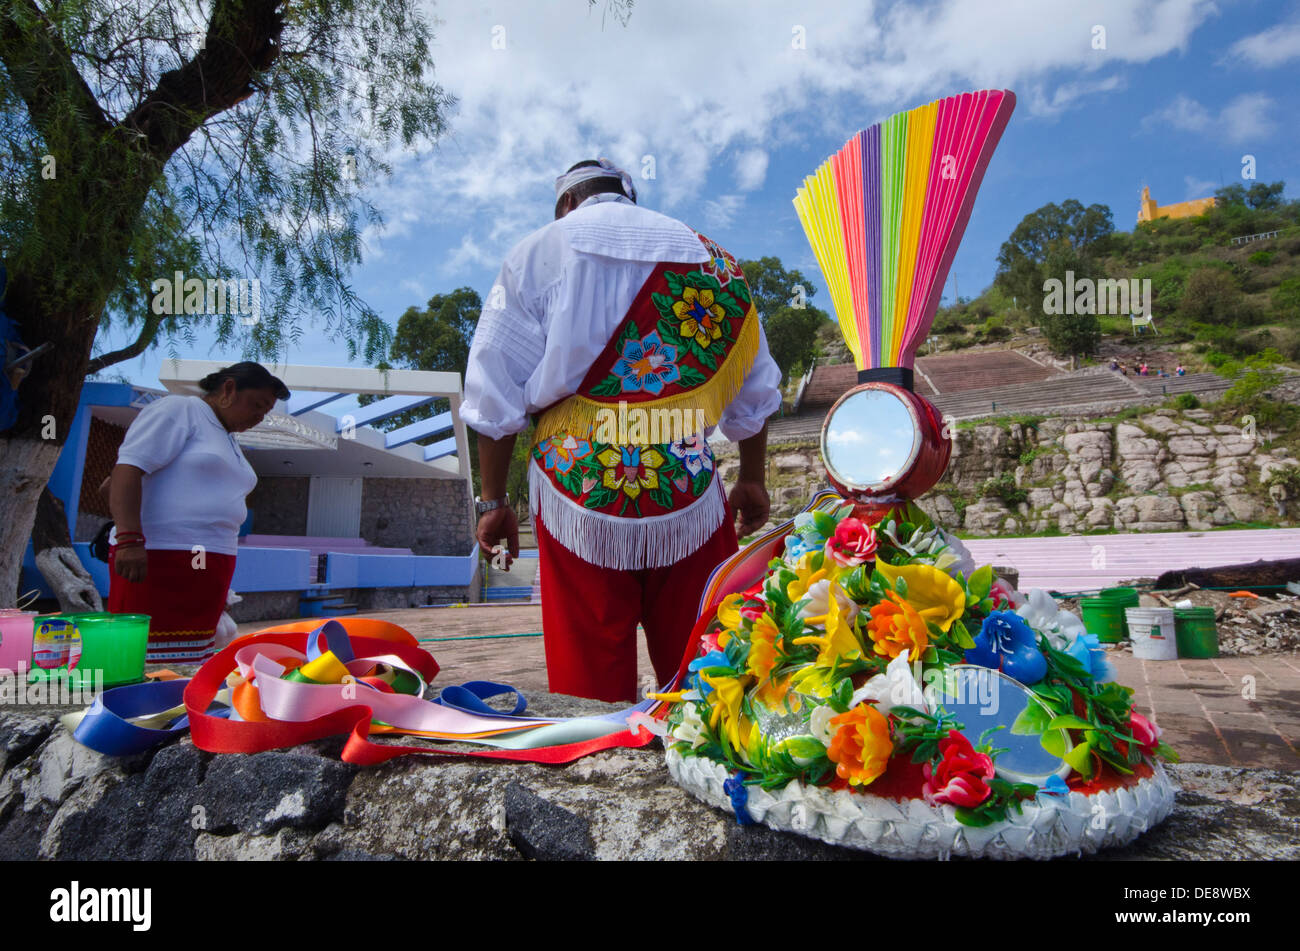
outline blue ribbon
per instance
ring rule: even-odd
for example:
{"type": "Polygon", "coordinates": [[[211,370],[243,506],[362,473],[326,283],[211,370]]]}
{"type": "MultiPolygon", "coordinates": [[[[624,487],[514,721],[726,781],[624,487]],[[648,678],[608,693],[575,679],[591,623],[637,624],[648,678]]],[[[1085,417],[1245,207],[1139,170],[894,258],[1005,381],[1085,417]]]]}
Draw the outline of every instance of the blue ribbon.
{"type": "Polygon", "coordinates": [[[507,684],[485,681],[470,681],[460,685],[448,686],[442,690],[435,702],[447,707],[472,714],[495,716],[517,716],[523,713],[526,708],[526,700],[523,694],[516,688],[507,684]],[[504,694],[514,694],[516,698],[515,708],[508,712],[493,708],[483,701],[504,694]]]}
{"type": "MultiPolygon", "coordinates": [[[[181,714],[164,729],[144,728],[128,722],[129,718],[149,715],[182,704],[185,687],[191,682],[185,679],[159,682],[152,681],[119,687],[106,691],[95,699],[74,732],[74,739],[89,748],[106,755],[121,756],[141,752],[189,728],[188,716],[181,714]]],[[[213,715],[222,715],[228,711],[218,712],[213,715]]]]}

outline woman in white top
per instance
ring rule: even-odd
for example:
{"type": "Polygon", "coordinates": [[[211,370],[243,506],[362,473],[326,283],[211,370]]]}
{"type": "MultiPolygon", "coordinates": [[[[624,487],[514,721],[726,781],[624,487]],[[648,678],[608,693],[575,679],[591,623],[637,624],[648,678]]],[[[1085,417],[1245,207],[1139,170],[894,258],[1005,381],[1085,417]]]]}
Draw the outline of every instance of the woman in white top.
{"type": "Polygon", "coordinates": [[[212,655],[215,635],[235,565],[239,528],[246,516],[245,496],[255,487],[257,479],[233,435],[258,425],[277,400],[290,396],[283,383],[258,363],[244,362],[217,371],[198,382],[204,396],[166,396],[146,406],[129,427],[111,477],[110,507],[117,528],[109,560],[111,581],[109,611],[148,614],[151,620],[147,660],[151,663],[196,663],[212,655]]]}

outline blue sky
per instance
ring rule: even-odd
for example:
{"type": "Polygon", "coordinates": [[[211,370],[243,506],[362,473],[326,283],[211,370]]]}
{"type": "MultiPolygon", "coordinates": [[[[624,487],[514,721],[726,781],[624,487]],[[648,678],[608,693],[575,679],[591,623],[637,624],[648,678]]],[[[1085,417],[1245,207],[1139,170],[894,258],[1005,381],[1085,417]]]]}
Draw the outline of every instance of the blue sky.
{"type": "MultiPolygon", "coordinates": [[[[551,219],[554,177],[578,159],[606,155],[633,173],[644,205],[683,219],[742,257],[776,255],[823,290],[813,302],[830,309],[824,283],[791,204],[797,185],[854,132],[894,112],[965,90],[993,87],[1013,89],[1019,102],[989,169],[952,271],[962,296],[973,296],[992,281],[998,247],[1023,216],[1046,203],[1073,199],[1110,205],[1118,229],[1132,229],[1144,184],[1162,205],[1208,194],[1241,178],[1243,155],[1254,155],[1259,181],[1287,180],[1290,199],[1300,186],[1300,4],[1250,0],[1095,0],[961,0],[929,3],[703,2],[641,0],[625,27],[579,0],[433,4],[435,78],[459,100],[446,136],[431,147],[389,155],[394,176],[367,186],[370,198],[387,220],[384,230],[366,232],[366,261],[351,274],[354,289],[390,322],[436,293],[468,285],[486,296],[504,254],[520,238],[551,219]]],[[[287,362],[347,366],[346,343],[308,332],[283,355],[287,362]]],[[[177,344],[180,357],[241,359],[239,341],[220,346],[201,329],[194,344],[177,344]]],[[[111,369],[140,384],[156,385],[163,349],[111,369]]],[[[101,335],[100,350],[122,345],[120,334],[101,335]]]]}

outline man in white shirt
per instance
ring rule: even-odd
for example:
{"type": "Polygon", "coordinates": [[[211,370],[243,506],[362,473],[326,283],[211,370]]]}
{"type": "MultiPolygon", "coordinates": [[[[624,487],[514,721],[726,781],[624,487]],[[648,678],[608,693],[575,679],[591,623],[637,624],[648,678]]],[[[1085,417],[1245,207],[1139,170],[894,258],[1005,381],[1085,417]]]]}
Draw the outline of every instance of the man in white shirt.
{"type": "Polygon", "coordinates": [[[551,691],[614,701],[636,699],[636,625],[641,621],[658,681],[664,685],[677,670],[697,614],[699,598],[712,568],[738,547],[730,511],[736,511],[742,536],[765,523],[770,505],[764,484],[766,420],[780,405],[780,372],[773,361],[743,278],[731,255],[683,223],[637,206],[630,176],[603,160],[577,164],[557,180],[556,220],[528,236],[509,253],[481,315],[467,367],[462,417],[478,433],[482,491],[477,538],[486,551],[506,538],[510,557],[518,557],[517,519],[505,498],[505,480],[514,439],[535,413],[537,424],[529,473],[530,500],[538,542],[548,671],[551,691]],[[716,426],[740,445],[740,473],[729,497],[724,497],[703,432],[716,426]]]}

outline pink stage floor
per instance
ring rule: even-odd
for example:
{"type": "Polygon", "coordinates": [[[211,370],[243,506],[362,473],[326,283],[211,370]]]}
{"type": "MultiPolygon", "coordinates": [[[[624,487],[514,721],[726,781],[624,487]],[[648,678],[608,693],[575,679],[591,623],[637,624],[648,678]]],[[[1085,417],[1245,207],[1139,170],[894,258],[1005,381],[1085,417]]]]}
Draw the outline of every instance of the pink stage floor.
{"type": "Polygon", "coordinates": [[[978,564],[990,563],[1018,568],[1020,589],[1040,588],[1065,592],[1093,591],[1128,579],[1157,576],[1165,571],[1190,567],[1208,567],[1300,556],[1300,529],[1273,529],[1200,532],[1141,533],[1086,536],[1038,537],[963,540],[978,564]]]}

